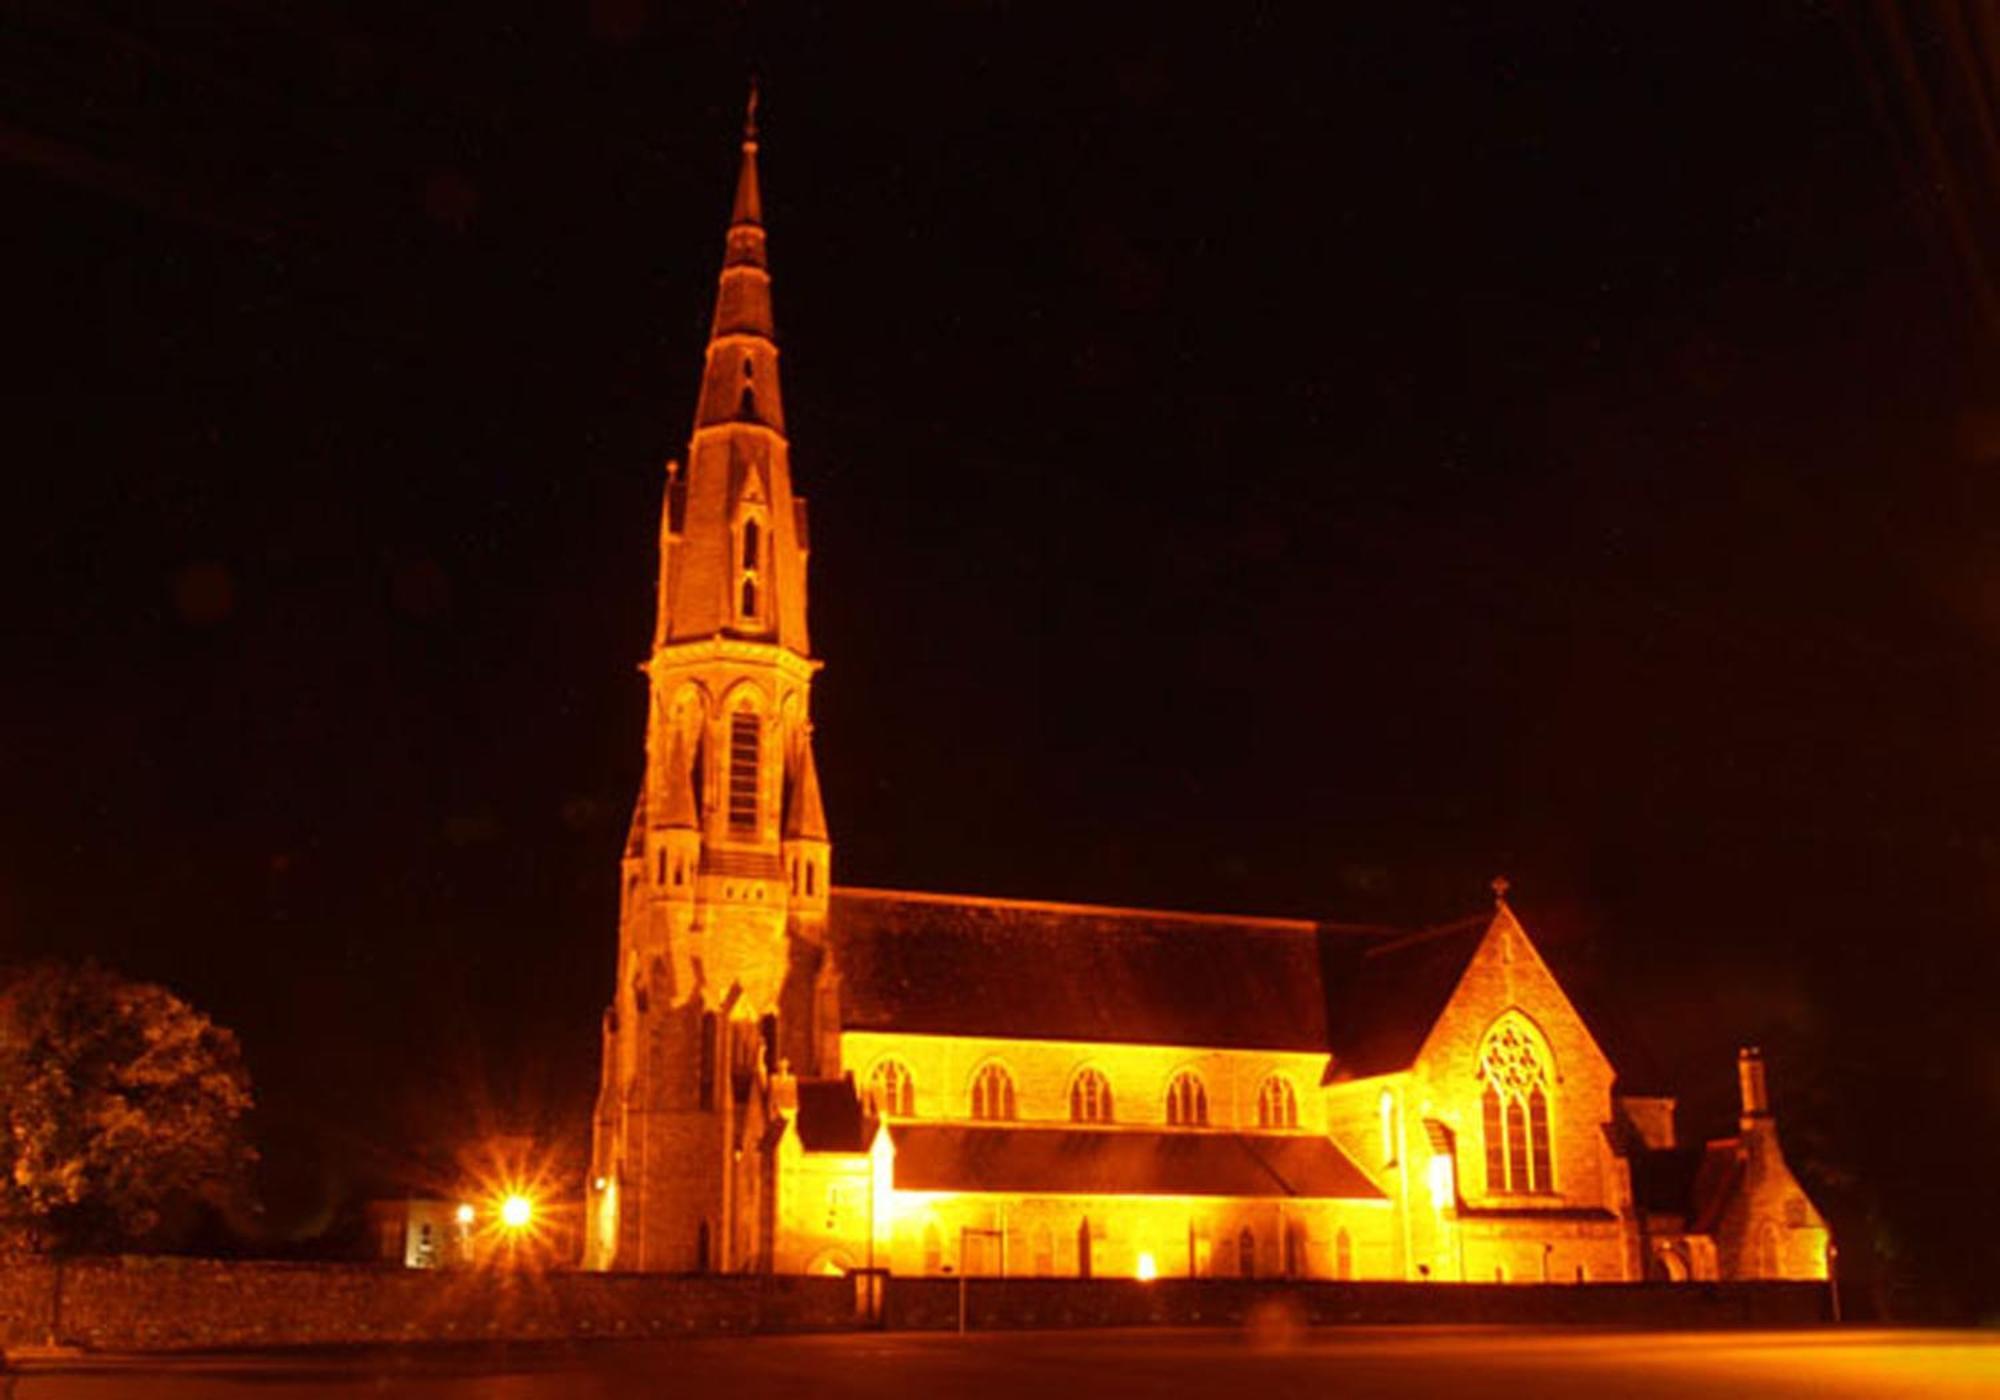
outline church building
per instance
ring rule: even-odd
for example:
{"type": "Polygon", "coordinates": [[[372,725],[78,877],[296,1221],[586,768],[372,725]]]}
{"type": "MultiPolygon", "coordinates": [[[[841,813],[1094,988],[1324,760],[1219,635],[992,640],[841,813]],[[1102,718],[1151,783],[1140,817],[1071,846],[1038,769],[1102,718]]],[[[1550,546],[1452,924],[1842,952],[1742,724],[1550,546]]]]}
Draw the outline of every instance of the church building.
{"type": "Polygon", "coordinates": [[[1394,936],[1310,920],[1170,912],[836,886],[814,754],[806,501],[794,495],[753,123],[746,132],[687,459],[666,469],[643,779],[624,853],[615,990],[605,1016],[586,1210],[586,1267],[621,1271],[805,1273],[872,1267],[907,1274],[1548,1282],[1825,1277],[1829,1231],[1784,1162],[1755,1050],[1740,1057],[1741,1134],[1687,1148],[1676,1141],[1674,1099],[1631,1091],[1496,886],[1493,908],[1463,922],[1394,936]]]}

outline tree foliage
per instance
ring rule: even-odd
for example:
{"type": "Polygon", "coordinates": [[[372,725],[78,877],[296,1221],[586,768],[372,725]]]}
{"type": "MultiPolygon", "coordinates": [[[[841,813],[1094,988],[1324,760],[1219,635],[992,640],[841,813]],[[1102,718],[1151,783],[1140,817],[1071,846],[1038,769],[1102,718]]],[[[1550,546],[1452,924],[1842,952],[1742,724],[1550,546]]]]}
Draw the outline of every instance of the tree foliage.
{"type": "Polygon", "coordinates": [[[242,1122],[253,1100],[236,1037],[159,985],[130,981],[100,966],[45,963],[0,973],[0,1232],[15,1248],[71,1250],[115,1248],[154,1239],[170,1216],[206,1207],[228,1213],[247,1200],[248,1172],[255,1159],[242,1122]]]}

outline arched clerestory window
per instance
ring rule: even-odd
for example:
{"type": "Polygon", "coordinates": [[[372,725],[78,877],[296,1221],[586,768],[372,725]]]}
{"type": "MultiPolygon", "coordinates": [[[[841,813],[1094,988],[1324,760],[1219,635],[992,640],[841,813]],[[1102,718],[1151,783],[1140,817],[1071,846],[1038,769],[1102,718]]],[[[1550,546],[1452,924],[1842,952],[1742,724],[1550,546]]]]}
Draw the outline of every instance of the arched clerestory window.
{"type": "Polygon", "coordinates": [[[1111,1087],[1105,1075],[1097,1069],[1086,1067],[1078,1072],[1071,1082],[1069,1094],[1070,1117],[1072,1121],[1086,1123],[1107,1123],[1113,1121],[1113,1104],[1111,1087]]]}
{"type": "Polygon", "coordinates": [[[1004,1121],[1016,1119],[1016,1100],[1014,1084],[1006,1069],[998,1063],[988,1063],[980,1068],[974,1079],[971,1091],[971,1117],[978,1120],[1004,1121]]]}
{"type": "Polygon", "coordinates": [[[1550,1058],[1545,1044],[1524,1017],[1510,1013],[1495,1024],[1483,1041],[1479,1057],[1481,1120],[1488,1193],[1545,1193],[1554,1191],[1550,1120],[1550,1058]]]}
{"type": "Polygon", "coordinates": [[[914,1112],[914,1082],[910,1069],[899,1060],[888,1058],[877,1063],[870,1076],[870,1091],[877,1113],[887,1116],[912,1116],[914,1112]]]}
{"type": "Polygon", "coordinates": [[[1206,1126],[1208,1122],[1208,1104],[1205,1089],[1200,1078],[1188,1070],[1175,1075],[1168,1088],[1166,1101],[1167,1121],[1171,1126],[1206,1126]]]}
{"type": "Polygon", "coordinates": [[[1258,1127],[1270,1129],[1296,1129],[1298,1122],[1298,1114],[1296,1093],[1290,1081],[1284,1075],[1274,1074],[1264,1079],[1258,1091],[1258,1127]]]}

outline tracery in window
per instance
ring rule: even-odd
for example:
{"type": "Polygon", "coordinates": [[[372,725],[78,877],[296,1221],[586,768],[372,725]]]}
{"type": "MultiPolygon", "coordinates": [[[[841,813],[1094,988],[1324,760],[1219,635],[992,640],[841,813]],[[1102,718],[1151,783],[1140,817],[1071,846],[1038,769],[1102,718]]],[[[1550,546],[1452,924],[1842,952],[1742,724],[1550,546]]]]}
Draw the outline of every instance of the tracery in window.
{"type": "Polygon", "coordinates": [[[1208,1107],[1205,1089],[1200,1079],[1191,1072],[1183,1071],[1174,1077],[1167,1091],[1167,1122],[1174,1126],[1206,1126],[1208,1122],[1208,1107]]]}
{"type": "Polygon", "coordinates": [[[1487,1192],[1550,1192],[1554,1190],[1549,1114],[1549,1059],[1545,1048],[1525,1019],[1514,1013],[1502,1019],[1487,1036],[1480,1053],[1481,1113],[1487,1192]]]}
{"type": "Polygon", "coordinates": [[[1013,1120],[1016,1116],[1016,1101],[1014,1083],[1004,1067],[996,1063],[988,1063],[980,1069],[974,1080],[971,1095],[971,1117],[981,1120],[1013,1120]]]}
{"type": "Polygon", "coordinates": [[[870,1091],[878,1113],[890,1116],[912,1116],[914,1112],[914,1082],[910,1069],[900,1061],[891,1058],[883,1060],[876,1065],[870,1077],[870,1091]]]}
{"type": "Polygon", "coordinates": [[[1073,1121],[1107,1123],[1113,1120],[1112,1090],[1108,1080],[1098,1069],[1086,1068],[1077,1073],[1071,1083],[1069,1096],[1070,1116],[1073,1121]]]}
{"type": "Polygon", "coordinates": [[[1266,1078],[1261,1084],[1258,1095],[1258,1121],[1260,1128],[1293,1129],[1297,1127],[1297,1103],[1295,1091],[1290,1081],[1283,1076],[1274,1074],[1266,1078]]]}

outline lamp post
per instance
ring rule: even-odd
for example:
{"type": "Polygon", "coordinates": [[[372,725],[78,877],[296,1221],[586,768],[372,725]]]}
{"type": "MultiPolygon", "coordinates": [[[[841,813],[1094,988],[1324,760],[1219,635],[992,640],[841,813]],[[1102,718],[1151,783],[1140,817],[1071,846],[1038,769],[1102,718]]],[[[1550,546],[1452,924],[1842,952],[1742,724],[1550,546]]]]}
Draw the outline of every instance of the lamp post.
{"type": "Polygon", "coordinates": [[[1837,1267],[1838,1251],[1836,1242],[1829,1236],[1826,1251],[1826,1260],[1831,1309],[1831,1320],[1836,1326],[1842,1322],[1842,1310],[1837,1267]]]}

